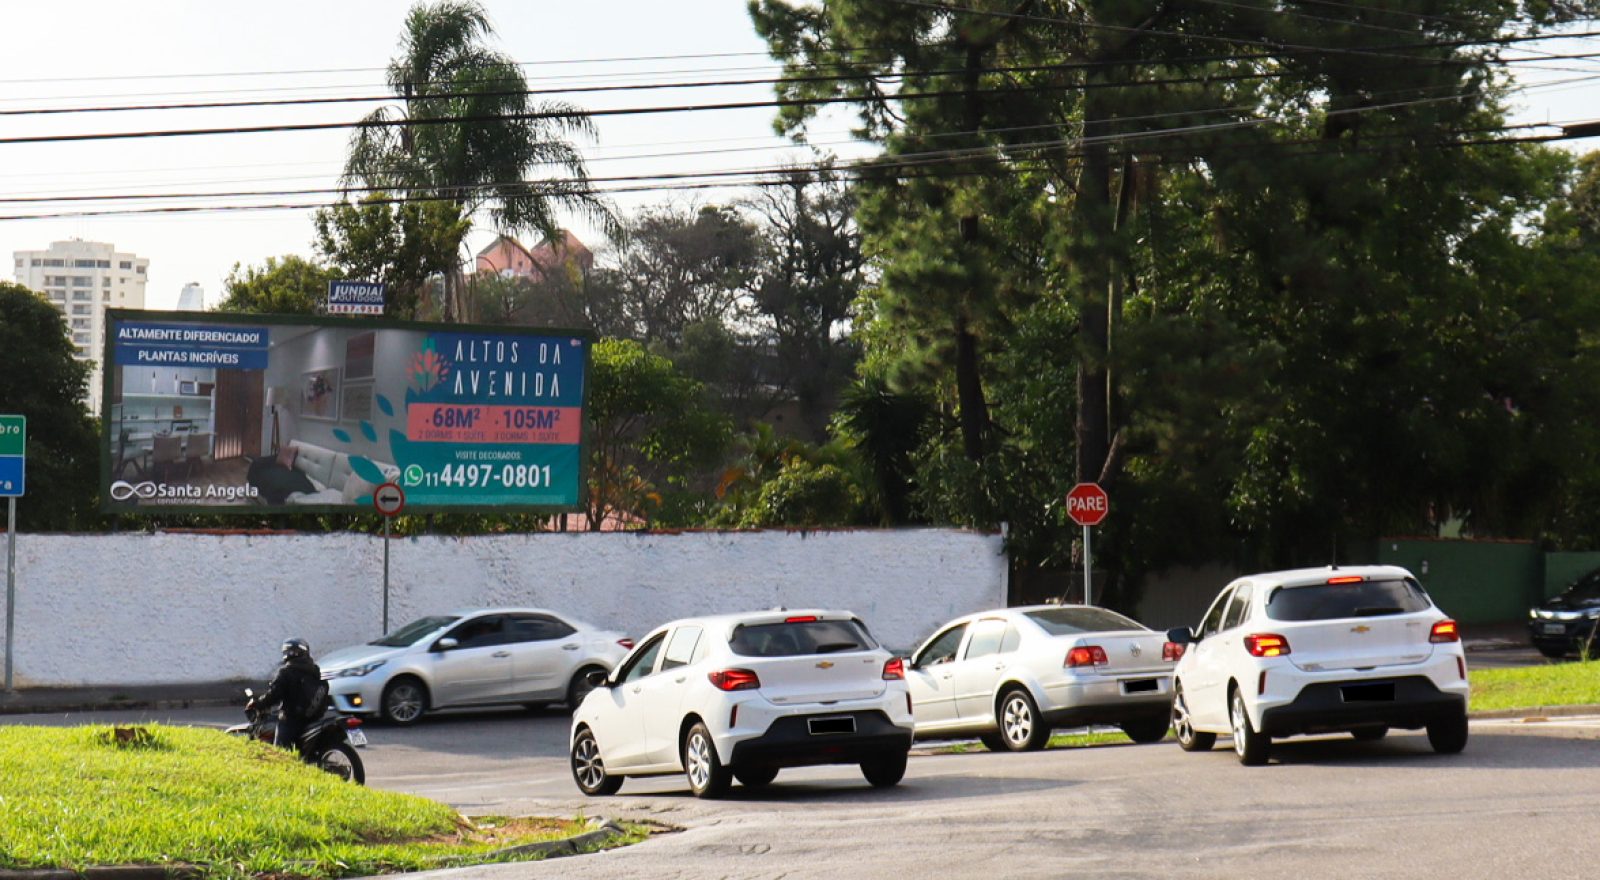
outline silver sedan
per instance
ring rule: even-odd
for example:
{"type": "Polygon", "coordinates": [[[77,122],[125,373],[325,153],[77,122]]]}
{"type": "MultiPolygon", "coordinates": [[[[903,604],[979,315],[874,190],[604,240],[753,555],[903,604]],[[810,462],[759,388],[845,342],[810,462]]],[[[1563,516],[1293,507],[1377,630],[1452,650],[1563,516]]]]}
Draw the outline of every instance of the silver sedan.
{"type": "Polygon", "coordinates": [[[942,626],[913,654],[907,674],[919,738],[977,735],[991,750],[1023,751],[1044,748],[1055,728],[1096,724],[1118,725],[1135,743],[1157,742],[1168,732],[1172,670],[1183,649],[1159,634],[1120,614],[1099,607],[1046,605],[986,611],[961,617],[942,626]]]}
{"type": "Polygon", "coordinates": [[[562,701],[573,707],[588,693],[590,671],[611,671],[633,645],[631,639],[547,610],[526,608],[473,609],[419,619],[373,642],[334,651],[319,659],[337,709],[348,714],[378,715],[395,724],[411,724],[433,709],[511,705],[534,707],[562,701]]]}

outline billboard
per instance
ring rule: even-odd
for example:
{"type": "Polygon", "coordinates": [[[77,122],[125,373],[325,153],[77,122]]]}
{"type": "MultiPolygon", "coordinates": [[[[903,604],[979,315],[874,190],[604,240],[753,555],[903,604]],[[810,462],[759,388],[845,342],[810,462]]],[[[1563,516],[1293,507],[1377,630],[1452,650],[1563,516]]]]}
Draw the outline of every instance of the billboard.
{"type": "Polygon", "coordinates": [[[405,489],[408,513],[491,508],[550,513],[578,510],[582,483],[584,413],[592,339],[588,332],[354,319],[110,310],[107,314],[103,406],[102,506],[109,512],[371,512],[375,486],[393,480],[405,489]]]}

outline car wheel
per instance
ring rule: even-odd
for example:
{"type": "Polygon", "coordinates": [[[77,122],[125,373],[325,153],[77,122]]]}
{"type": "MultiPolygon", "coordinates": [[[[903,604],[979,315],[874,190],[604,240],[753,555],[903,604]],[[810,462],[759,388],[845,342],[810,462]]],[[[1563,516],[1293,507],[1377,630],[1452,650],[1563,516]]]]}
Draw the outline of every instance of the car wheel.
{"type": "Polygon", "coordinates": [[[778,776],[779,769],[773,766],[758,765],[735,768],[733,772],[734,777],[744,786],[748,788],[761,788],[770,784],[778,776]]]}
{"type": "Polygon", "coordinates": [[[1354,738],[1358,741],[1375,741],[1383,739],[1388,734],[1388,726],[1375,726],[1373,727],[1360,728],[1351,731],[1354,738]]]}
{"type": "Polygon", "coordinates": [[[1564,659],[1568,653],[1567,649],[1563,646],[1541,645],[1535,645],[1540,654],[1549,659],[1564,659]]]}
{"type": "Polygon", "coordinates": [[[1233,733],[1234,749],[1241,763],[1248,766],[1256,766],[1266,764],[1270,754],[1270,737],[1255,731],[1248,716],[1241,691],[1235,689],[1230,701],[1230,720],[1233,733]]]}
{"type": "Polygon", "coordinates": [[[1216,737],[1214,733],[1199,732],[1194,728],[1192,718],[1189,712],[1183,692],[1179,688],[1174,694],[1171,725],[1178,743],[1184,751],[1207,751],[1213,748],[1216,737]]]}
{"type": "Polygon", "coordinates": [[[872,786],[880,788],[891,787],[897,784],[903,779],[907,766],[908,754],[898,752],[862,762],[860,767],[864,777],[872,786]]]}
{"type": "Polygon", "coordinates": [[[997,732],[979,734],[979,740],[989,751],[998,752],[1007,750],[1006,742],[1003,736],[997,732]]]}
{"type": "Polygon", "coordinates": [[[623,782],[623,777],[608,774],[592,731],[585,727],[579,731],[571,746],[570,762],[574,780],[581,791],[588,796],[602,796],[616,794],[623,782]]]}
{"type": "Polygon", "coordinates": [[[686,777],[695,796],[703,798],[714,798],[723,795],[731,785],[732,775],[728,768],[722,765],[711,736],[704,724],[696,722],[686,733],[682,745],[682,759],[686,777]]]}
{"type": "Polygon", "coordinates": [[[1456,715],[1430,723],[1426,727],[1429,742],[1438,754],[1455,754],[1463,751],[1468,739],[1468,720],[1464,711],[1456,715]]]}
{"type": "Polygon", "coordinates": [[[1000,700],[1000,734],[1004,747],[1015,752],[1041,750],[1048,742],[1050,731],[1040,716],[1036,703],[1024,689],[1012,688],[1004,693],[1000,700]]]}
{"type": "Polygon", "coordinates": [[[570,681],[566,697],[566,702],[569,710],[575,712],[594,687],[587,679],[590,672],[597,671],[605,672],[603,667],[588,665],[578,669],[570,681]]]}
{"type": "Polygon", "coordinates": [[[1135,721],[1126,722],[1120,725],[1121,730],[1135,743],[1146,744],[1159,742],[1165,738],[1169,727],[1167,718],[1160,719],[1135,721]]]}
{"type": "Polygon", "coordinates": [[[429,700],[426,687],[417,679],[408,676],[399,678],[389,683],[385,689],[381,701],[381,709],[383,718],[390,723],[401,726],[413,724],[426,712],[429,700]]]}

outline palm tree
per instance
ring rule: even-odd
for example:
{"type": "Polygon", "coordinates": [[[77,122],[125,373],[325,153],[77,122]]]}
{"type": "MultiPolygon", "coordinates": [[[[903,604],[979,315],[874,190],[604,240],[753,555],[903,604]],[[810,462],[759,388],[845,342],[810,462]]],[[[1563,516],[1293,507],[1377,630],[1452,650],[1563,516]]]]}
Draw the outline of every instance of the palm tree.
{"type": "MultiPolygon", "coordinates": [[[[484,45],[494,30],[477,0],[442,0],[415,5],[407,16],[398,55],[388,66],[388,85],[401,103],[376,108],[352,136],[343,185],[393,190],[404,196],[453,202],[462,217],[470,220],[485,209],[497,232],[535,231],[551,238],[558,233],[557,210],[575,210],[609,226],[610,214],[590,189],[585,163],[567,137],[595,135],[592,122],[582,109],[567,104],[532,102],[521,67],[511,58],[484,45]],[[544,179],[531,179],[534,172],[544,172],[544,179]]],[[[460,264],[446,276],[444,310],[446,320],[466,320],[468,309],[460,264]]],[[[462,224],[462,241],[469,226],[462,224]]]]}

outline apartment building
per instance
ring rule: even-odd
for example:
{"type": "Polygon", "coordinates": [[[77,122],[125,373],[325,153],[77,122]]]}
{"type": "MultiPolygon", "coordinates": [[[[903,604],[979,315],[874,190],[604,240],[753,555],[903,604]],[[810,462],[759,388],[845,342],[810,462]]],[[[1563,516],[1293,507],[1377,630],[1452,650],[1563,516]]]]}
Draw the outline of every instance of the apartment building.
{"type": "Polygon", "coordinates": [[[14,252],[16,282],[42,293],[63,314],[66,330],[75,346],[76,358],[93,363],[87,398],[92,412],[98,413],[100,408],[102,375],[100,360],[104,351],[107,307],[144,309],[148,261],[133,254],[117,252],[113,244],[75,240],[53,242],[47,250],[14,252]]]}

